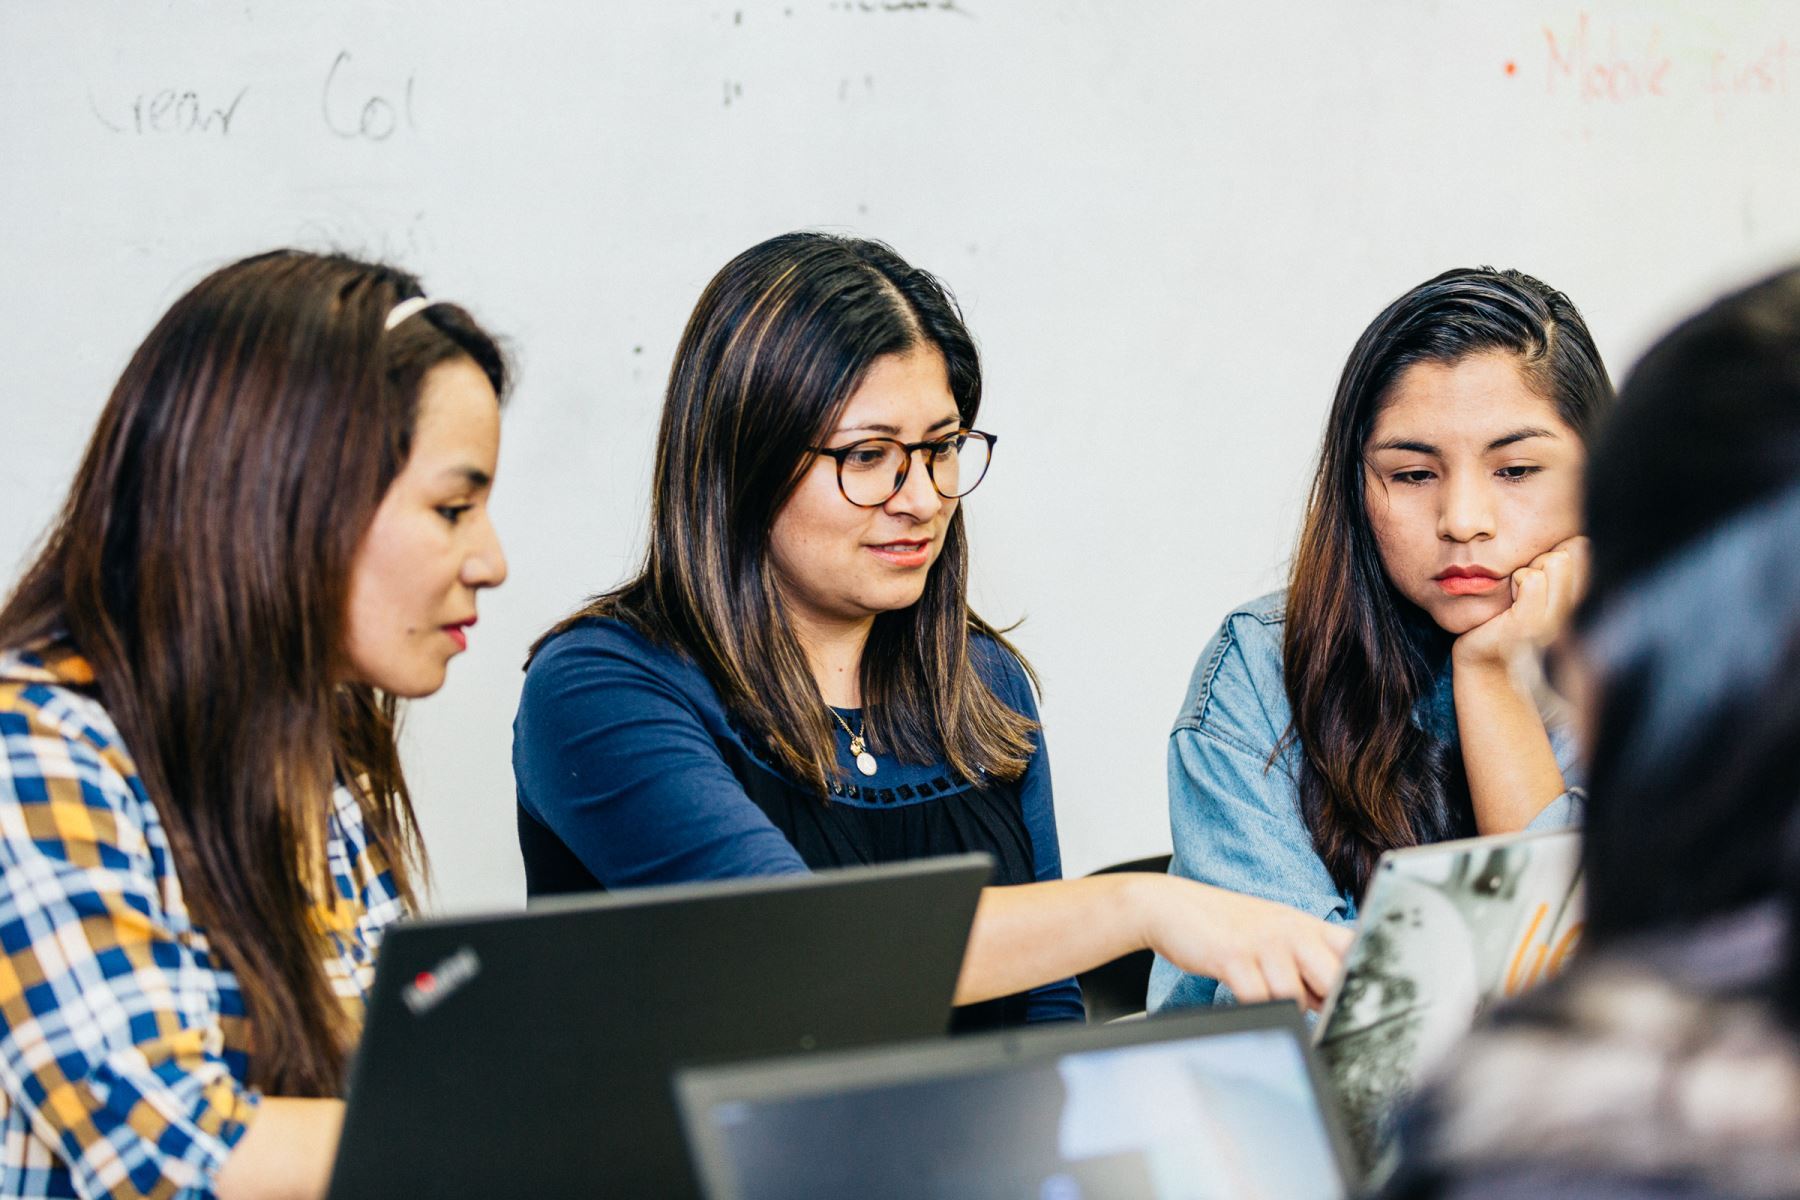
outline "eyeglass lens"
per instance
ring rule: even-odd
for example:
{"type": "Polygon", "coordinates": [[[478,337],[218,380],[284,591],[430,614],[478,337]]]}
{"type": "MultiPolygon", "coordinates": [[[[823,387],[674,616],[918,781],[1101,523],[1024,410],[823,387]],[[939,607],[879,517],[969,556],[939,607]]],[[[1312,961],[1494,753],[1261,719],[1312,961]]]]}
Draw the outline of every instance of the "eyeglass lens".
{"type": "MultiPolygon", "coordinates": [[[[908,468],[908,453],[897,440],[882,438],[857,442],[841,458],[839,475],[845,496],[853,503],[867,507],[882,504],[899,491],[901,473],[908,468]]],[[[957,498],[967,494],[981,481],[990,460],[990,443],[978,434],[961,434],[920,449],[920,456],[938,493],[946,498],[957,498]]]]}

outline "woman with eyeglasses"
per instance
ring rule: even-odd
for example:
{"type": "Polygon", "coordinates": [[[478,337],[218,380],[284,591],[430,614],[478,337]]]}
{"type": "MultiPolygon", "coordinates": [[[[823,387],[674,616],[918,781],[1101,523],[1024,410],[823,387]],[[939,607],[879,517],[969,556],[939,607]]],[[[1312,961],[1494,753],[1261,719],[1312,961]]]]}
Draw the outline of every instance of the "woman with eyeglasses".
{"type": "Polygon", "coordinates": [[[982,382],[974,343],[943,286],[878,243],[795,232],[741,253],[706,286],[677,350],[658,439],[649,548],[640,573],[551,630],[533,650],[514,731],[520,839],[532,894],[789,873],[982,850],[995,858],[995,883],[983,895],[958,991],[958,1029],[1083,1016],[1072,973],[1147,946],[1192,969],[1233,978],[1245,995],[1313,997],[1329,988],[1348,937],[1294,910],[1159,875],[1119,875],[1062,882],[1051,785],[1028,667],[999,633],[969,610],[962,501],[985,477],[997,439],[975,427],[982,382]]]}
{"type": "MultiPolygon", "coordinates": [[[[1580,818],[1572,732],[1558,719],[1544,715],[1517,664],[1561,629],[1582,592],[1586,568],[1579,499],[1587,437],[1613,396],[1608,376],[1580,314],[1565,295],[1518,271],[1450,270],[1391,302],[1359,338],[1339,378],[1288,588],[1235,609],[1200,656],[1168,749],[1174,874],[1287,903],[1336,924],[1350,924],[1375,864],[1386,850],[1461,837],[1566,825],[1580,818]]],[[[1227,1002],[1235,991],[1228,982],[1163,959],[1152,968],[1151,1009],[1227,1002]]]]}

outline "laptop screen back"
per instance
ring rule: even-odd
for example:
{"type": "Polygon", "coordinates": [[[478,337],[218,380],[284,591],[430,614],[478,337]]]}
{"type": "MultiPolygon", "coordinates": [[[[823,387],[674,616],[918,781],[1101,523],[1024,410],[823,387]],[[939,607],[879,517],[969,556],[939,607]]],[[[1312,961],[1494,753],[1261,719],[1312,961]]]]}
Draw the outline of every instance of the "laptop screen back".
{"type": "Polygon", "coordinates": [[[842,1195],[874,1200],[904,1196],[1015,1197],[1048,1200],[1106,1197],[1337,1200],[1345,1195],[1342,1153],[1320,1099],[1301,1026],[1295,1021],[1274,1027],[1221,1029],[1203,1017],[1140,1022],[1122,1039],[1118,1026],[1054,1035],[1055,1042],[1032,1047],[1030,1034],[842,1057],[796,1070],[694,1072],[682,1080],[684,1108],[704,1177],[714,1200],[772,1200],[776,1197],[842,1195]]]}
{"type": "Polygon", "coordinates": [[[397,1196],[646,1196],[676,1200],[696,1194],[674,1102],[671,1075],[675,1067],[813,1050],[839,1049],[943,1033],[977,898],[992,868],[985,855],[560,900],[524,912],[403,923],[384,940],[363,1043],[354,1064],[330,1200],[382,1200],[397,1196]]]}

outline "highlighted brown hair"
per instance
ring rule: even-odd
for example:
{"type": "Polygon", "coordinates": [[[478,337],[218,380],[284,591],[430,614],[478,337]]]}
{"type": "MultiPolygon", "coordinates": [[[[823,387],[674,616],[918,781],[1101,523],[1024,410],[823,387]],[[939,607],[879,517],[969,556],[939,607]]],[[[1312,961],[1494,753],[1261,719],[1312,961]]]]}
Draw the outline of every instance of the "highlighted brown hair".
{"type": "MultiPolygon", "coordinates": [[[[940,283],[881,243],[794,232],[763,242],[730,261],[706,287],[683,334],[671,372],[657,445],[648,551],[637,577],[595,599],[545,637],[583,618],[612,616],[687,654],[702,668],[729,708],[762,738],[789,772],[824,795],[838,770],[832,721],[780,599],[768,556],[771,526],[827,432],[875,359],[928,345],[941,353],[963,425],[974,422],[982,394],[978,354],[955,303],[940,283]]],[[[910,761],[944,760],[964,777],[1018,778],[1028,762],[1034,723],[1000,701],[970,666],[969,634],[1000,635],[967,608],[967,538],[958,508],[920,599],[907,609],[878,614],[863,654],[861,684],[869,743],[910,761]]]]}
{"type": "Polygon", "coordinates": [[[1381,852],[1475,832],[1459,754],[1413,721],[1413,712],[1447,646],[1429,618],[1397,592],[1387,579],[1365,507],[1364,449],[1386,394],[1405,368],[1421,362],[1452,364],[1474,354],[1499,351],[1515,355],[1525,379],[1584,440],[1612,398],[1612,386],[1581,315],[1565,295],[1522,273],[1481,268],[1452,270],[1418,286],[1391,303],[1360,336],[1343,370],[1331,409],[1292,570],[1284,635],[1284,675],[1293,718],[1288,737],[1301,748],[1300,801],[1315,847],[1341,889],[1359,896],[1381,852]]]}
{"type": "Polygon", "coordinates": [[[433,365],[462,356],[475,360],[500,394],[506,377],[499,349],[462,309],[438,303],[386,333],[383,320],[397,300],[420,293],[413,276],[347,258],[279,250],[219,269],[178,300],[134,353],[101,417],[59,519],[0,616],[0,646],[22,647],[66,636],[94,668],[98,689],[168,833],[178,880],[214,951],[239,979],[251,1027],[250,1082],[273,1095],[336,1095],[353,1031],[321,968],[325,948],[312,916],[313,896],[333,896],[324,851],[334,783],[351,786],[365,816],[371,851],[409,901],[425,866],[394,741],[396,702],[365,685],[344,683],[345,621],[352,559],[383,495],[408,457],[421,380],[433,365]]]}

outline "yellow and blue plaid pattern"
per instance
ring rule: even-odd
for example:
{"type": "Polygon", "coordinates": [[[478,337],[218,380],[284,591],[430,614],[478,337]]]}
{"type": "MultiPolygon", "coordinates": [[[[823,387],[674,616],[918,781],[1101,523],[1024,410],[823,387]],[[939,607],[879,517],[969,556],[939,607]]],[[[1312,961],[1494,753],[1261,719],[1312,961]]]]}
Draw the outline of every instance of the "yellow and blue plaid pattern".
{"type": "MultiPolygon", "coordinates": [[[[112,723],[94,696],[90,666],[65,643],[0,654],[0,1197],[211,1197],[211,1180],[254,1115],[257,1095],[246,1087],[252,1039],[236,979],[209,955],[205,934],[189,917],[163,828],[112,723]]],[[[403,914],[392,879],[368,844],[359,807],[347,789],[338,788],[327,851],[337,893],[316,908],[326,971],[335,991],[358,1020],[383,928],[403,914]]]]}

